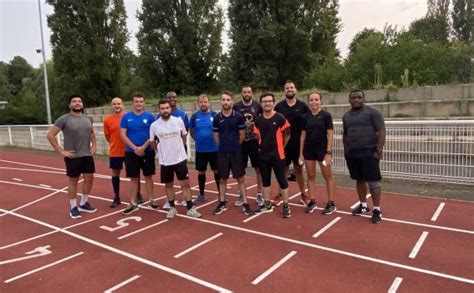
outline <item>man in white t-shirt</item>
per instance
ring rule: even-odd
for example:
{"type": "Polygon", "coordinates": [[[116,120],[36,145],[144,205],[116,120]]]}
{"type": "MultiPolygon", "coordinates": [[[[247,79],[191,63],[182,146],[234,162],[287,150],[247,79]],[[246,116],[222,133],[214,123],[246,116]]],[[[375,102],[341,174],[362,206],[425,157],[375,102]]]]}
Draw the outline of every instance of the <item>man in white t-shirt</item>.
{"type": "Polygon", "coordinates": [[[156,145],[160,166],[160,172],[161,182],[165,184],[165,190],[170,207],[170,209],[166,216],[167,220],[172,218],[178,213],[175,206],[174,175],[175,173],[181,186],[184,199],[186,200],[187,214],[189,216],[198,218],[202,216],[193,205],[191,198],[191,192],[189,182],[189,177],[187,165],[187,156],[183,142],[186,138],[187,132],[183,121],[179,118],[171,116],[171,106],[169,100],[165,99],[159,102],[160,117],[150,126],[150,142],[156,145]]]}

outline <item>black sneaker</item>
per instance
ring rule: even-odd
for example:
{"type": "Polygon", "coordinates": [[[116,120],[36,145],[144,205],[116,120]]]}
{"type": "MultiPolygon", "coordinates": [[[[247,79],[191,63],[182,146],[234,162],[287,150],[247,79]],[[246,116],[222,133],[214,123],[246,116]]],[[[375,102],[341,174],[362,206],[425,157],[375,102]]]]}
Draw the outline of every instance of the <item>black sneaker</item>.
{"type": "Polygon", "coordinates": [[[80,212],[93,213],[97,211],[97,209],[92,207],[89,203],[90,202],[88,202],[84,203],[85,204],[79,206],[78,209],[80,212]]]}
{"type": "Polygon", "coordinates": [[[114,208],[120,205],[121,204],[121,200],[117,198],[114,198],[114,199],[111,204],[110,207],[110,208],[114,208]]]}
{"type": "Polygon", "coordinates": [[[327,215],[329,215],[335,212],[337,209],[334,203],[332,202],[328,202],[326,206],[322,212],[322,214],[327,215]]]}
{"type": "Polygon", "coordinates": [[[290,218],[291,216],[291,211],[288,205],[287,204],[283,206],[282,217],[285,218],[290,218]]]}
{"type": "Polygon", "coordinates": [[[242,210],[246,216],[250,216],[255,214],[251,209],[249,205],[250,204],[243,204],[242,210]]]}
{"type": "Polygon", "coordinates": [[[352,211],[352,215],[355,216],[359,216],[363,214],[366,214],[370,212],[370,209],[367,207],[363,207],[361,203],[356,209],[352,211]]]}
{"type": "Polygon", "coordinates": [[[380,210],[376,209],[374,209],[372,213],[371,222],[375,224],[377,224],[381,222],[382,218],[382,214],[380,210]]]}
{"type": "Polygon", "coordinates": [[[70,211],[70,217],[74,219],[82,218],[81,217],[81,216],[79,211],[77,207],[77,206],[73,208],[70,211]]]}
{"type": "Polygon", "coordinates": [[[126,209],[125,208],[122,212],[123,215],[127,215],[132,213],[133,212],[138,210],[138,205],[130,204],[129,204],[126,209]]]}
{"type": "Polygon", "coordinates": [[[305,207],[305,212],[308,213],[313,213],[314,211],[317,207],[316,202],[314,201],[310,201],[306,208],[305,207]]]}
{"type": "Polygon", "coordinates": [[[263,205],[258,207],[254,212],[256,214],[265,213],[269,213],[273,212],[273,204],[270,203],[269,205],[263,205]]]}
{"type": "Polygon", "coordinates": [[[154,209],[158,209],[159,207],[155,200],[151,200],[149,203],[149,206],[154,209]]]}
{"type": "Polygon", "coordinates": [[[213,210],[213,214],[215,215],[219,215],[220,214],[226,210],[227,210],[227,206],[225,202],[219,202],[218,206],[213,210]]]}
{"type": "Polygon", "coordinates": [[[144,203],[143,198],[140,192],[138,192],[136,196],[136,204],[138,205],[144,203]]]}

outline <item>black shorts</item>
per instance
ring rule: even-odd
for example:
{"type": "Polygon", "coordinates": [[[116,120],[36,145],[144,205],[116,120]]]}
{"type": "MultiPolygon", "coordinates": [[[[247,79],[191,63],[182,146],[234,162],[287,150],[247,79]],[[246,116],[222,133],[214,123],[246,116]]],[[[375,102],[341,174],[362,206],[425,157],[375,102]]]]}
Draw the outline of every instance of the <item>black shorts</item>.
{"type": "Polygon", "coordinates": [[[303,156],[305,160],[317,161],[321,162],[323,161],[326,154],[326,149],[309,148],[305,147],[303,150],[303,156]]]}
{"type": "Polygon", "coordinates": [[[289,166],[292,162],[293,164],[294,165],[298,165],[299,157],[299,149],[295,148],[285,148],[285,156],[286,166],[289,166]]]}
{"type": "Polygon", "coordinates": [[[246,167],[248,166],[248,159],[250,158],[251,165],[254,169],[259,167],[259,155],[258,157],[259,149],[259,145],[257,140],[249,140],[251,141],[246,141],[242,142],[241,146],[243,161],[243,166],[246,167]]]}
{"type": "Polygon", "coordinates": [[[218,170],[217,169],[217,152],[196,152],[195,155],[195,166],[196,170],[201,171],[206,171],[207,169],[207,165],[209,164],[212,171],[218,170]]]}
{"type": "Polygon", "coordinates": [[[177,164],[167,166],[161,165],[160,170],[160,175],[161,183],[166,183],[173,182],[174,178],[174,174],[176,174],[176,176],[180,181],[185,180],[189,178],[189,175],[187,165],[187,160],[185,160],[177,164]]]}
{"type": "Polygon", "coordinates": [[[82,174],[86,173],[95,173],[95,167],[94,160],[92,156],[86,156],[82,157],[72,158],[65,157],[64,159],[66,167],[66,175],[69,177],[78,177],[82,174]]]}
{"type": "Polygon", "coordinates": [[[136,155],[134,152],[126,152],[125,157],[126,176],[130,178],[140,177],[140,168],[144,176],[150,176],[155,174],[155,151],[150,152],[145,152],[144,156],[141,157],[136,155]]]}
{"type": "Polygon", "coordinates": [[[230,175],[230,170],[232,170],[232,174],[234,178],[238,178],[245,175],[245,169],[243,165],[242,155],[241,151],[235,151],[237,152],[225,153],[218,152],[217,156],[218,170],[219,177],[223,179],[228,179],[230,175]]]}
{"type": "Polygon", "coordinates": [[[350,175],[352,179],[360,181],[379,181],[382,179],[379,165],[380,161],[373,158],[374,149],[363,149],[361,150],[352,150],[348,152],[345,156],[347,166],[349,170],[350,175]]]}
{"type": "Polygon", "coordinates": [[[123,165],[125,158],[126,157],[109,157],[109,168],[115,170],[121,170],[123,169],[123,165]]]}
{"type": "Polygon", "coordinates": [[[260,159],[260,168],[262,179],[262,183],[263,187],[267,187],[271,186],[271,172],[273,168],[276,178],[278,182],[281,189],[285,189],[288,188],[288,183],[287,179],[284,174],[285,164],[285,160],[276,159],[272,159],[268,160],[260,159]]]}

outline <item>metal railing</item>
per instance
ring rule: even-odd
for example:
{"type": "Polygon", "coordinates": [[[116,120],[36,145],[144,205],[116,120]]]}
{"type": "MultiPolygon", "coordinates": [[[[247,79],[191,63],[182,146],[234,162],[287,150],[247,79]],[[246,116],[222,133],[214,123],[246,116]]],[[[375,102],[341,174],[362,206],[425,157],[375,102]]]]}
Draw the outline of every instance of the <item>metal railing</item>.
{"type": "MultiPolygon", "coordinates": [[[[460,184],[474,185],[474,121],[470,120],[424,121],[386,121],[386,142],[381,167],[383,177],[436,182],[442,182],[460,184]]],[[[22,126],[0,126],[0,145],[21,147],[48,150],[53,150],[46,138],[50,125],[24,125],[22,126]]],[[[335,122],[334,155],[333,172],[343,174],[348,174],[344,157],[342,143],[342,122],[335,122]]],[[[102,125],[94,125],[97,136],[97,145],[98,153],[106,155],[108,151],[108,145],[103,134],[102,125]]],[[[188,135],[188,152],[190,161],[194,161],[194,143],[188,135]]],[[[58,140],[62,143],[63,138],[61,131],[58,136],[58,140]]]]}

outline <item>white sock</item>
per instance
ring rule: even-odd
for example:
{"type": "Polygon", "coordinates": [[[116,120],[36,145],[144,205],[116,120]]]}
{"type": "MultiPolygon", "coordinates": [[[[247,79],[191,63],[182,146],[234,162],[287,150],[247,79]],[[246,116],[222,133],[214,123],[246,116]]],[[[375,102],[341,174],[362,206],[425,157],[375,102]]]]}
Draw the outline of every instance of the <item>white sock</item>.
{"type": "Polygon", "coordinates": [[[88,200],[88,195],[81,195],[80,202],[80,204],[81,206],[85,204],[88,200]]]}
{"type": "Polygon", "coordinates": [[[380,212],[380,206],[373,206],[373,210],[379,210],[380,212]]]}
{"type": "Polygon", "coordinates": [[[70,204],[72,210],[74,208],[77,207],[77,200],[75,199],[70,199],[70,204]]]}
{"type": "Polygon", "coordinates": [[[367,207],[367,202],[361,202],[362,207],[367,208],[368,206],[367,207]]]}

